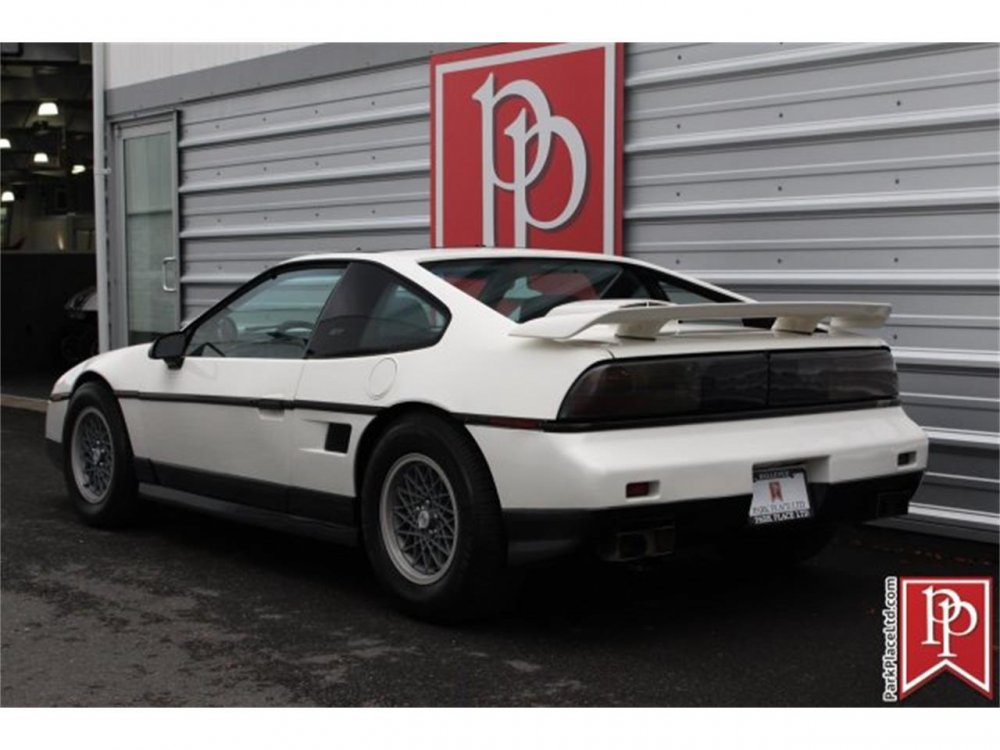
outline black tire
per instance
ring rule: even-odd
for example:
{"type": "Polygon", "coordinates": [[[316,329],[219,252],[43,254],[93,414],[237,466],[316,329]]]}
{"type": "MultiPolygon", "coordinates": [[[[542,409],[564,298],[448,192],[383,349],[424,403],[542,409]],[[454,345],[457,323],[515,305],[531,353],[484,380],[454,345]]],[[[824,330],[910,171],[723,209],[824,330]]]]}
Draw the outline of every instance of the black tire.
{"type": "Polygon", "coordinates": [[[432,414],[409,415],[389,427],[379,440],[363,475],[361,508],[362,532],[367,553],[378,579],[405,613],[437,622],[458,622],[496,611],[507,603],[517,584],[506,569],[506,542],[497,494],[487,466],[470,438],[444,419],[432,414]],[[451,493],[456,519],[453,538],[441,519],[448,511],[441,511],[435,520],[428,517],[426,527],[408,532],[392,526],[403,497],[414,497],[396,481],[414,471],[424,471],[426,476],[444,478],[435,487],[451,493]],[[405,550],[403,532],[412,537],[434,533],[433,524],[448,536],[443,545],[452,551],[450,557],[424,580],[413,580],[425,573],[405,550]]]}
{"type": "Polygon", "coordinates": [[[785,567],[803,562],[819,554],[830,542],[834,533],[833,525],[811,522],[809,523],[796,523],[791,526],[779,526],[750,529],[741,533],[721,546],[720,552],[728,562],[774,568],[785,567]]]}
{"type": "Polygon", "coordinates": [[[77,512],[86,524],[98,527],[117,527],[125,525],[135,517],[137,506],[137,488],[132,451],[125,423],[116,400],[106,387],[94,382],[81,385],[74,393],[68,406],[63,437],[63,463],[66,486],[77,512]],[[100,484],[87,485],[87,471],[83,468],[86,440],[84,436],[88,429],[94,430],[89,435],[100,435],[105,427],[110,446],[104,445],[103,440],[97,440],[102,445],[90,449],[92,464],[97,464],[100,484]]]}

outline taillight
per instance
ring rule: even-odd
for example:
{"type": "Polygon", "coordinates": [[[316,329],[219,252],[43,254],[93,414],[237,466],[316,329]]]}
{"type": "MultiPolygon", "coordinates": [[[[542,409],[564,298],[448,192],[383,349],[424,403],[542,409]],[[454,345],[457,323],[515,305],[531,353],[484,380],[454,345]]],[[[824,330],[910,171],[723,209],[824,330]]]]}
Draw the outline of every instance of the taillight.
{"type": "Polygon", "coordinates": [[[884,349],[844,350],[830,352],[814,352],[772,353],[770,369],[771,377],[769,404],[776,407],[848,402],[896,398],[898,394],[897,374],[892,354],[884,349]]]}
{"type": "Polygon", "coordinates": [[[724,415],[766,410],[829,405],[897,398],[898,393],[895,367],[889,350],[869,349],[706,355],[600,363],[583,373],[567,394],[557,416],[564,421],[651,420],[676,417],[724,415]]]}
{"type": "Polygon", "coordinates": [[[626,419],[718,413],[765,407],[766,402],[767,380],[767,363],[762,354],[708,356],[614,362],[595,366],[581,376],[565,398],[559,413],[561,420],[626,419]]]}

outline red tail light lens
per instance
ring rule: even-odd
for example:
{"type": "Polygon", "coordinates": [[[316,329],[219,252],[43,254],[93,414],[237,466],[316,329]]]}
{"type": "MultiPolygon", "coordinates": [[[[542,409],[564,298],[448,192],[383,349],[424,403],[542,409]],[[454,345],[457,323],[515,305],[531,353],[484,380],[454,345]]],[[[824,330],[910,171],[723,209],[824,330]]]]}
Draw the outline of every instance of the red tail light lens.
{"type": "Polygon", "coordinates": [[[866,349],[711,355],[611,362],[596,365],[580,376],[563,401],[557,418],[564,421],[650,420],[691,416],[708,416],[891,399],[898,397],[897,377],[891,353],[884,349],[866,349]]]}
{"type": "Polygon", "coordinates": [[[763,408],[766,404],[767,382],[767,362],[762,354],[749,354],[675,358],[656,360],[645,360],[599,365],[588,370],[571,389],[560,409],[559,420],[632,419],[665,416],[679,416],[763,408]]]}
{"type": "Polygon", "coordinates": [[[898,396],[897,374],[892,354],[886,349],[853,350],[782,353],[771,353],[769,404],[775,407],[828,403],[838,403],[893,398],[898,396]]]}

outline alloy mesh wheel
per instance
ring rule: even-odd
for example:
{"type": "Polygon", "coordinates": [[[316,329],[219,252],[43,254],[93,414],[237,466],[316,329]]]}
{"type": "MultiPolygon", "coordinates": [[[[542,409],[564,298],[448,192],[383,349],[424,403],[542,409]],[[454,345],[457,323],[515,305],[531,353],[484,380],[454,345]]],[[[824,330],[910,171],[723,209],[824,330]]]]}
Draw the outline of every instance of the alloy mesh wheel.
{"type": "Polygon", "coordinates": [[[459,532],[458,511],[454,491],[445,473],[435,461],[420,453],[411,453],[398,458],[386,475],[382,488],[379,511],[382,536],[387,554],[395,567],[407,580],[420,585],[430,585],[441,579],[447,572],[454,558],[459,532]]]}
{"type": "Polygon", "coordinates": [[[115,458],[110,426],[102,413],[96,407],[86,407],[78,416],[73,427],[71,447],[71,462],[73,476],[79,493],[86,502],[97,505],[108,497],[114,474],[115,458]]]}

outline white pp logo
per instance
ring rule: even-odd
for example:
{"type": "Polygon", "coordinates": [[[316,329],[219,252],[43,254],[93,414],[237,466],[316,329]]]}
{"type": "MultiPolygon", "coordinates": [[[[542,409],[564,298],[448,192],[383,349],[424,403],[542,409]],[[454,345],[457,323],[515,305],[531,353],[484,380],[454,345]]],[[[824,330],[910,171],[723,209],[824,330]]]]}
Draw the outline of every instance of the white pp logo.
{"type": "Polygon", "coordinates": [[[942,646],[938,657],[956,657],[951,648],[951,637],[965,637],[975,630],[978,624],[977,612],[973,605],[963,600],[954,590],[930,586],[922,590],[926,604],[926,638],[922,641],[922,645],[942,646]],[[967,625],[963,630],[953,630],[951,626],[965,614],[967,625]]]}
{"type": "Polygon", "coordinates": [[[514,244],[518,247],[527,247],[528,225],[543,230],[557,229],[570,220],[578,209],[586,187],[587,177],[587,158],[583,138],[574,124],[565,117],[552,114],[548,100],[540,87],[529,80],[515,80],[494,92],[494,74],[490,73],[483,84],[472,96],[480,104],[482,115],[482,154],[483,246],[495,246],[495,188],[513,193],[514,244]],[[545,173],[551,154],[554,135],[565,144],[570,158],[571,188],[561,212],[553,219],[544,220],[531,214],[528,202],[528,189],[545,173]],[[502,180],[495,169],[494,110],[502,100],[515,96],[523,99],[531,109],[534,122],[529,128],[527,108],[521,108],[516,116],[502,131],[512,142],[513,150],[512,180],[502,180]],[[533,161],[529,164],[528,146],[533,139],[538,139],[533,161]]]}

